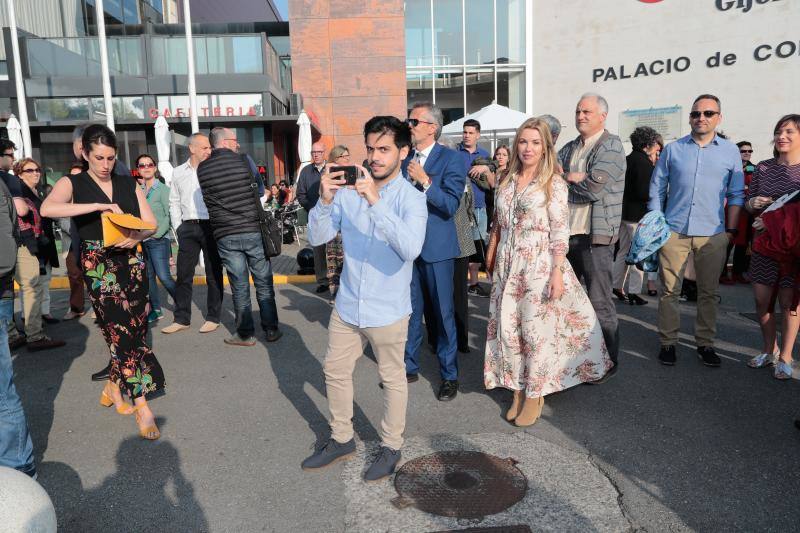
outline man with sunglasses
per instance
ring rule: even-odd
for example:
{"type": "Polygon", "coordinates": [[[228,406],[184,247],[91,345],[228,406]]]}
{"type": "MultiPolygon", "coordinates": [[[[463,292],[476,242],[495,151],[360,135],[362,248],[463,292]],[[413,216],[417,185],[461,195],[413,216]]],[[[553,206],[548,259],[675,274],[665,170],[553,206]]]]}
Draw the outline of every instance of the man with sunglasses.
{"type": "MultiPolygon", "coordinates": [[[[311,153],[312,162],[302,169],[297,180],[297,199],[301,206],[309,213],[319,199],[319,192],[321,179],[326,163],[326,146],[321,140],[312,144],[311,153]]],[[[321,245],[313,247],[314,255],[314,266],[317,284],[316,293],[321,294],[329,290],[327,274],[326,243],[321,245]]]]}
{"type": "Polygon", "coordinates": [[[676,348],[680,326],[679,298],[684,270],[689,254],[693,253],[698,291],[695,337],[698,355],[705,366],[720,367],[720,360],[714,350],[718,298],[719,275],[729,243],[738,233],[737,226],[744,199],[744,177],[739,151],[736,145],[720,137],[716,130],[721,121],[721,103],[715,95],[703,94],[695,99],[690,114],[691,134],[668,144],[662,152],[651,179],[649,209],[663,211],[672,233],[669,240],[660,250],[660,269],[664,288],[660,299],[658,324],[661,347],[659,357],[660,363],[670,366],[676,364],[676,348]]]}
{"type": "Polygon", "coordinates": [[[443,115],[438,107],[428,102],[419,102],[414,104],[407,120],[414,148],[403,163],[403,172],[415,187],[425,194],[428,214],[424,243],[420,255],[414,262],[411,284],[412,313],[410,318],[405,354],[407,382],[418,381],[419,365],[419,353],[422,342],[422,325],[423,313],[435,322],[436,339],[427,339],[436,348],[442,381],[437,396],[438,401],[450,401],[456,397],[458,389],[457,335],[454,306],[454,278],[455,258],[461,254],[454,217],[466,186],[466,173],[459,154],[436,142],[442,131],[443,115]]]}

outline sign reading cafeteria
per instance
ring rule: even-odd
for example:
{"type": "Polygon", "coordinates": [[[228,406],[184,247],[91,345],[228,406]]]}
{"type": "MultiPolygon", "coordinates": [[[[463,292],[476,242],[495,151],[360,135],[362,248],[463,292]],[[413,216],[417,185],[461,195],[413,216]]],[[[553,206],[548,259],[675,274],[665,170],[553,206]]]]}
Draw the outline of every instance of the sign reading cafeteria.
{"type": "MultiPolygon", "coordinates": [[[[197,95],[198,117],[224,117],[263,116],[263,100],[261,94],[223,94],[218,95],[197,95]]],[[[149,115],[153,120],[160,115],[166,118],[177,117],[191,117],[191,107],[188,95],[165,95],[156,97],[156,106],[148,110],[149,115]]]]}
{"type": "Polygon", "coordinates": [[[747,140],[754,145],[753,159],[758,161],[772,157],[772,129],[781,115],[800,112],[795,88],[800,86],[800,0],[664,0],[656,2],[629,0],[616,2],[532,2],[532,62],[534,66],[532,114],[553,114],[567,126],[559,138],[561,144],[577,136],[574,121],[575,107],[580,95],[589,92],[601,94],[610,104],[605,127],[628,143],[631,128],[640,123],[653,122],[667,139],[687,134],[689,130],[689,113],[693,100],[700,94],[709,93],[718,96],[722,102],[720,128],[732,141],[747,140]]]}

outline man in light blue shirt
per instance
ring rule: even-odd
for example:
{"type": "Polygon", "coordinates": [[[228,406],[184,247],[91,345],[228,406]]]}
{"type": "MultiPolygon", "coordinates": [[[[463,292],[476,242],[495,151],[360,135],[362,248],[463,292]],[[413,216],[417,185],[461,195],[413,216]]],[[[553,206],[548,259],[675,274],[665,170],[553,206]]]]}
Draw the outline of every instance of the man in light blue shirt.
{"type": "Polygon", "coordinates": [[[706,366],[720,367],[720,360],[713,348],[716,331],[717,295],[720,274],[730,240],[736,235],[739,215],[744,202],[744,178],[739,151],[736,145],[719,136],[715,131],[721,120],[721,105],[716,96],[706,94],[698,97],[693,104],[690,114],[691,134],[667,145],[662,153],[651,178],[649,209],[663,211],[672,232],[670,239],[660,250],[660,262],[663,291],[659,306],[659,333],[661,344],[659,359],[662,364],[674,366],[680,323],[680,312],[678,302],[685,267],[690,253],[693,257],[698,291],[695,337],[698,355],[706,366]],[[727,227],[725,212],[727,207],[727,227]]]}
{"type": "Polygon", "coordinates": [[[411,306],[410,287],[413,263],[423,248],[428,214],[425,195],[414,187],[401,173],[401,163],[408,155],[411,144],[409,127],[395,117],[377,116],[365,123],[364,133],[370,171],[359,166],[362,176],[352,185],[346,185],[342,171],[330,173],[328,165],[320,181],[320,197],[309,217],[309,241],[312,246],[328,242],[340,231],[342,235],[344,260],[339,289],[329,324],[329,340],[324,369],[331,420],[331,440],[302,463],[302,469],[318,469],[355,453],[353,434],[353,371],[366,343],[370,343],[375,354],[385,397],[385,407],[380,429],[382,444],[379,454],[364,476],[366,481],[375,481],[392,474],[400,458],[407,404],[407,385],[404,356],[411,306]]]}

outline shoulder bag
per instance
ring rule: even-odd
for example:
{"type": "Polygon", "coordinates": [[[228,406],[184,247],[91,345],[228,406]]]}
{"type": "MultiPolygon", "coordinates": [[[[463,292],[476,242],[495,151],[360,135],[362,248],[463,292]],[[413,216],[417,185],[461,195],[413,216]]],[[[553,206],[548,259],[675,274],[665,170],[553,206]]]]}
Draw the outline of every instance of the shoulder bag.
{"type": "Polygon", "coordinates": [[[242,155],[242,161],[246,165],[251,181],[250,185],[254,199],[254,203],[259,220],[259,227],[266,258],[270,258],[275,257],[281,254],[282,240],[282,230],[280,222],[276,219],[272,213],[265,210],[261,204],[258,192],[258,186],[256,178],[245,155],[242,155]]]}

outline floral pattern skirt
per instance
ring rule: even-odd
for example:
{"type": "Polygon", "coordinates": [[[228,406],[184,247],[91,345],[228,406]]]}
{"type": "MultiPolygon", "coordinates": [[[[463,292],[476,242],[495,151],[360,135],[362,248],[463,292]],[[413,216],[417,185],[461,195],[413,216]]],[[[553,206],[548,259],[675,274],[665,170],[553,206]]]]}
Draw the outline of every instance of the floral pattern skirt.
{"type": "Polygon", "coordinates": [[[499,244],[491,294],[484,371],[485,388],[492,389],[497,387],[524,391],[527,398],[533,398],[548,395],[582,383],[596,380],[602,377],[612,366],[599,323],[586,293],[566,260],[564,262],[564,292],[559,300],[548,299],[549,281],[552,264],[547,233],[533,232],[529,242],[519,242],[513,247],[504,241],[499,244]]]}
{"type": "Polygon", "coordinates": [[[111,359],[110,380],[119,385],[122,392],[128,394],[131,399],[163,392],[165,383],[163,371],[147,342],[149,304],[148,297],[148,282],[144,258],[140,251],[102,247],[101,241],[82,241],[81,246],[81,263],[88,292],[100,328],[109,347],[111,359]]]}

